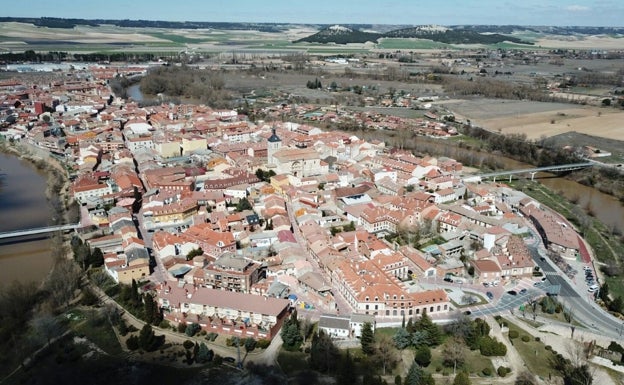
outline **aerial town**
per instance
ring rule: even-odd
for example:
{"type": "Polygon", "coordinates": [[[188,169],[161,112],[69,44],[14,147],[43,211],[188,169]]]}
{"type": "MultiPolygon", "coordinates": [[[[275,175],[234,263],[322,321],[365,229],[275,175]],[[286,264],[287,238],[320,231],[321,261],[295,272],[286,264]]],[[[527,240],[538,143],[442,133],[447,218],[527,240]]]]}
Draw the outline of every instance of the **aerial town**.
{"type": "MultiPolygon", "coordinates": [[[[79,232],[90,246],[103,251],[106,271],[114,280],[128,285],[133,281],[152,281],[166,318],[174,322],[196,322],[209,331],[264,338],[273,338],[292,306],[317,318],[320,314],[364,315],[374,323],[395,322],[425,312],[435,317],[453,311],[446,291],[435,287],[435,281],[452,278],[493,286],[532,279],[535,265],[522,238],[533,228],[538,228],[549,246],[573,258],[584,249],[580,237],[553,212],[521,193],[500,184],[465,183],[463,165],[450,158],[419,158],[407,152],[386,148],[382,141],[368,142],[343,132],[326,132],[313,126],[286,122],[252,122],[234,110],[214,110],[207,106],[165,104],[144,108],[114,97],[105,82],[124,68],[109,67],[88,69],[94,78],[59,82],[47,86],[2,82],[4,104],[13,105],[20,116],[3,134],[12,140],[45,150],[72,166],[71,196],[81,207],[79,232]],[[404,237],[440,237],[444,241],[421,250],[383,238],[397,233],[404,237]]],[[[443,124],[424,120],[413,124],[449,135],[443,124]]]]}
{"type": "MultiPolygon", "coordinates": [[[[210,378],[217,383],[364,384],[497,384],[624,384],[623,301],[616,287],[609,295],[607,279],[617,279],[619,263],[604,258],[606,248],[617,255],[618,247],[595,248],[595,238],[624,240],[614,224],[601,232],[593,221],[598,206],[570,209],[562,191],[550,192],[549,199],[535,199],[537,173],[601,169],[621,179],[621,164],[602,163],[599,159],[621,156],[591,145],[560,147],[568,157],[538,164],[480,169],[453,157],[404,148],[405,141],[444,144],[455,140],[462,149],[474,142],[458,128],[481,129],[442,96],[442,88],[430,87],[426,92],[387,90],[341,104],[299,99],[285,92],[260,97],[250,91],[236,107],[221,108],[191,96],[174,103],[157,92],[148,104],[117,88],[121,80],[148,88],[139,80],[162,68],[193,72],[198,69],[162,59],[146,61],[18,62],[2,61],[0,84],[0,155],[23,158],[48,174],[47,200],[58,210],[42,229],[0,230],[0,253],[6,237],[15,254],[22,235],[44,234],[55,264],[40,289],[15,284],[0,296],[7,309],[0,311],[0,332],[16,355],[3,358],[0,382],[38,384],[67,382],[77,362],[88,370],[107,371],[97,357],[114,357],[124,382],[142,384],[180,375],[180,384],[210,378]],[[193,377],[207,367],[206,377],[193,377]]],[[[325,68],[324,76],[305,75],[311,95],[358,94],[364,86],[329,81],[337,74],[356,82],[354,72],[366,66],[400,69],[402,54],[383,53],[378,56],[317,56],[305,64],[312,75],[325,68]]],[[[508,65],[509,56],[503,51],[476,51],[454,56],[422,55],[458,72],[473,71],[474,78],[493,76],[492,66],[508,65]]],[[[202,70],[252,77],[260,56],[237,54],[221,54],[202,70]]],[[[280,55],[261,58],[269,73],[290,74],[292,63],[280,55]]],[[[558,52],[521,51],[522,62],[558,59],[558,52]]],[[[590,96],[581,103],[604,109],[624,100],[617,94],[606,103],[602,96],[590,96]]],[[[535,81],[563,105],[571,96],[560,96],[560,83],[535,81]]],[[[598,60],[597,55],[579,50],[573,60],[598,60]]],[[[0,168],[0,192],[12,182],[0,168]]],[[[549,125],[569,118],[564,110],[549,125]]],[[[175,59],[188,60],[186,50],[175,59]]]]}

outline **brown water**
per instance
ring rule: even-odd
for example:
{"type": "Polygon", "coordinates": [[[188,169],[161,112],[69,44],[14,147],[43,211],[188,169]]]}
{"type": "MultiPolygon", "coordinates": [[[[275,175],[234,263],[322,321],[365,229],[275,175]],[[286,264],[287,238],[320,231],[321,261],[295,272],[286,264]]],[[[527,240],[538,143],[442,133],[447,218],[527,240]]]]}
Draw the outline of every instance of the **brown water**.
{"type": "MultiPolygon", "coordinates": [[[[45,194],[46,186],[46,175],[27,162],[14,156],[0,153],[0,232],[40,227],[47,226],[50,215],[50,208],[45,194]]],[[[47,275],[51,268],[52,262],[48,239],[41,239],[40,235],[34,240],[25,241],[18,239],[12,239],[0,240],[0,286],[6,285],[14,280],[25,282],[40,281],[47,275]]]]}
{"type": "MultiPolygon", "coordinates": [[[[609,227],[617,229],[620,233],[624,233],[624,205],[617,199],[610,195],[605,194],[594,188],[583,185],[573,181],[562,178],[556,178],[553,174],[545,173],[540,173],[536,175],[536,180],[551,190],[560,194],[568,200],[573,200],[577,199],[577,205],[584,209],[590,207],[594,214],[594,216],[609,227]]],[[[500,157],[500,161],[506,170],[528,168],[534,168],[535,166],[500,157]]],[[[504,177],[497,180],[504,181],[504,177]]]]}

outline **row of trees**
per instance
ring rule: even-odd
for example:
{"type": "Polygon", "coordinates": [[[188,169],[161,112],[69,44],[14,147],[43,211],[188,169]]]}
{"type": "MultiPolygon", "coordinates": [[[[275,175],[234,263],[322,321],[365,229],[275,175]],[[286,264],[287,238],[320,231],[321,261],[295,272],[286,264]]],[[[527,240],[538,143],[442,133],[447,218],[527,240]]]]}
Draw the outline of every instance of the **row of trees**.
{"type": "Polygon", "coordinates": [[[129,311],[136,316],[149,324],[158,325],[163,321],[163,315],[161,310],[153,296],[149,293],[140,294],[137,282],[134,279],[131,286],[120,284],[120,291],[116,299],[121,304],[129,311]]]}

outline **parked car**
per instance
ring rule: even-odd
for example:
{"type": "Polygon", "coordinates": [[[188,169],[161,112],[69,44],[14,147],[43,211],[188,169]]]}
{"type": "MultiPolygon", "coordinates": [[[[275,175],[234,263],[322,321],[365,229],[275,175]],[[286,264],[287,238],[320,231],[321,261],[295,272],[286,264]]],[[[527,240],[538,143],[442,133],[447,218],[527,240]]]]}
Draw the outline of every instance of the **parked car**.
{"type": "Polygon", "coordinates": [[[492,300],[494,297],[493,293],[488,291],[487,293],[486,291],[486,297],[487,295],[488,299],[492,300]]]}
{"type": "Polygon", "coordinates": [[[542,282],[543,281],[538,281],[534,282],[533,286],[540,286],[542,282]]]}
{"type": "Polygon", "coordinates": [[[520,294],[524,294],[528,291],[526,290],[528,289],[524,288],[520,290],[519,293],[520,294]]]}
{"type": "Polygon", "coordinates": [[[232,364],[236,362],[236,359],[232,357],[224,357],[223,360],[225,362],[232,364]]]}
{"type": "Polygon", "coordinates": [[[485,287],[489,287],[490,285],[491,284],[487,282],[483,282],[483,286],[485,287]]]}
{"type": "Polygon", "coordinates": [[[510,290],[508,291],[507,292],[507,293],[514,296],[518,294],[517,293],[515,290],[510,290]]]}
{"type": "Polygon", "coordinates": [[[451,282],[450,283],[454,282],[452,278],[450,277],[444,277],[444,278],[443,280],[447,282],[451,282]]]}

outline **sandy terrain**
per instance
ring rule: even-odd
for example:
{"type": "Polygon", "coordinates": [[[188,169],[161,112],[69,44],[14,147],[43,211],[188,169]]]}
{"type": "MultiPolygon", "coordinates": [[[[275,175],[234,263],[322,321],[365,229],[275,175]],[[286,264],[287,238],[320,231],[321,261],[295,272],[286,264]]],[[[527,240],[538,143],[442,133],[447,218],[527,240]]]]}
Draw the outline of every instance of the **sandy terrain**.
{"type": "Polygon", "coordinates": [[[0,23],[0,35],[7,37],[33,40],[66,41],[84,43],[98,43],[157,42],[167,41],[160,39],[151,36],[139,33],[133,29],[128,29],[118,28],[114,29],[108,28],[98,28],[79,26],[72,29],[68,29],[37,27],[33,25],[21,23],[0,23]]]}
{"type": "Polygon", "coordinates": [[[499,130],[503,133],[525,133],[529,139],[537,139],[544,135],[548,137],[571,131],[618,140],[624,140],[624,112],[612,109],[590,108],[592,107],[564,110],[532,113],[478,121],[480,125],[492,130],[499,130]]]}
{"type": "Polygon", "coordinates": [[[538,139],[542,136],[548,137],[571,131],[612,139],[624,140],[624,111],[611,108],[604,108],[561,103],[546,103],[526,101],[483,99],[463,100],[455,99],[438,102],[455,113],[457,119],[463,120],[470,119],[472,123],[490,130],[505,133],[525,133],[529,139],[538,139]]]}
{"type": "Polygon", "coordinates": [[[579,49],[613,49],[620,50],[624,45],[624,38],[616,38],[604,35],[597,35],[595,36],[582,36],[584,37],[571,36],[567,37],[559,36],[537,39],[534,46],[538,46],[550,48],[579,49]]]}

